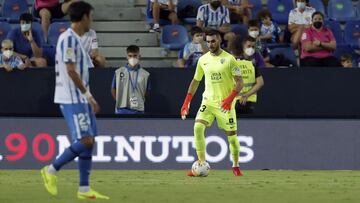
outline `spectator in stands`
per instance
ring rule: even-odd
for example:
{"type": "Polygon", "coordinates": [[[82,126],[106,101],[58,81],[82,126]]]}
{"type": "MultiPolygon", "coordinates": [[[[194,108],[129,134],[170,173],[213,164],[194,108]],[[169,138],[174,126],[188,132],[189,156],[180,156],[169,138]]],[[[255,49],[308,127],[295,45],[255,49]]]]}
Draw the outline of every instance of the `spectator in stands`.
{"type": "Polygon", "coordinates": [[[232,51],[232,53],[237,60],[237,61],[241,61],[241,65],[239,66],[241,70],[241,75],[244,83],[243,87],[240,92],[240,96],[239,101],[236,106],[236,110],[238,114],[250,114],[254,112],[254,105],[257,101],[257,92],[261,89],[264,84],[263,78],[258,68],[258,66],[254,65],[248,56],[252,53],[254,49],[252,46],[254,42],[250,42],[254,39],[250,37],[243,43],[240,38],[241,37],[237,37],[234,41],[235,42],[232,51]],[[244,52],[246,57],[244,57],[244,52]]]}
{"type": "Polygon", "coordinates": [[[291,44],[292,42],[294,48],[297,48],[299,44],[301,36],[305,28],[307,28],[311,26],[312,22],[311,23],[312,15],[315,11],[315,9],[311,7],[307,6],[309,1],[310,0],[295,0],[296,4],[296,8],[290,11],[289,15],[288,24],[288,28],[291,34],[291,44]]]}
{"type": "Polygon", "coordinates": [[[177,10],[177,1],[179,0],[151,0],[151,4],[150,9],[151,7],[151,12],[154,22],[152,29],[150,29],[150,32],[160,32],[160,25],[159,23],[160,19],[169,19],[173,25],[178,23],[177,10]]]}
{"type": "Polygon", "coordinates": [[[15,55],[14,54],[13,43],[11,40],[7,39],[6,39],[2,41],[1,45],[1,49],[2,53],[0,56],[0,68],[4,68],[5,70],[9,72],[16,68],[22,70],[26,68],[26,66],[21,59],[21,58],[15,55]]]}
{"type": "Polygon", "coordinates": [[[253,7],[250,3],[249,5],[249,0],[222,0],[222,4],[226,6],[229,9],[230,13],[230,18],[231,24],[243,23],[243,24],[247,25],[249,20],[251,17],[251,8],[253,7]]]}
{"type": "Polygon", "coordinates": [[[231,50],[231,46],[233,43],[234,38],[235,40],[235,33],[231,32],[230,21],[230,17],[229,10],[224,6],[220,0],[209,0],[209,4],[205,4],[199,7],[197,15],[197,21],[196,25],[199,27],[204,28],[209,28],[218,30],[221,34],[222,35],[223,45],[226,45],[228,50],[231,50]]]}
{"type": "Polygon", "coordinates": [[[51,19],[60,19],[64,17],[67,13],[68,9],[70,5],[74,0],[66,0],[62,3],[61,4],[59,0],[35,0],[34,3],[34,14],[33,12],[34,17],[42,19],[41,20],[41,24],[45,41],[47,41],[48,31],[51,21],[51,19]]]}
{"type": "Polygon", "coordinates": [[[248,30],[248,35],[256,40],[255,50],[260,53],[265,62],[265,66],[268,67],[272,67],[274,66],[269,63],[270,61],[270,57],[269,55],[270,51],[267,46],[266,43],[260,40],[260,26],[258,21],[256,20],[251,20],[249,21],[248,30]]]}
{"type": "Polygon", "coordinates": [[[105,67],[106,61],[105,57],[99,53],[98,46],[98,42],[97,38],[96,31],[92,29],[91,29],[82,36],[81,37],[81,41],[85,50],[89,55],[95,67],[105,67]]]}
{"type": "Polygon", "coordinates": [[[14,51],[15,55],[19,56],[27,66],[36,67],[46,67],[47,65],[46,59],[42,58],[42,49],[43,39],[40,32],[38,32],[32,29],[32,23],[33,19],[32,15],[28,13],[25,13],[20,16],[20,26],[13,29],[9,32],[7,36],[14,44],[14,51]]]}
{"type": "Polygon", "coordinates": [[[141,67],[139,63],[140,55],[140,50],[138,46],[132,45],[127,48],[127,56],[128,62],[125,66],[120,68],[116,70],[113,78],[112,85],[111,93],[113,97],[116,101],[115,112],[117,114],[144,114],[145,106],[145,96],[148,95],[150,89],[149,80],[149,73],[141,67]]]}
{"type": "Polygon", "coordinates": [[[342,67],[351,68],[353,67],[352,60],[353,62],[351,54],[345,54],[341,56],[341,63],[342,67]]]}
{"type": "Polygon", "coordinates": [[[262,68],[266,67],[265,62],[263,58],[259,52],[255,49],[256,44],[256,40],[253,38],[249,36],[242,40],[241,36],[237,36],[234,40],[234,45],[231,51],[235,58],[241,60],[248,60],[252,61],[252,62],[255,67],[262,68]],[[241,48],[237,47],[240,46],[241,48]]]}
{"type": "Polygon", "coordinates": [[[336,41],[331,30],[325,27],[324,26],[324,15],[320,12],[314,12],[312,16],[312,25],[310,28],[306,28],[303,33],[301,37],[301,48],[302,50],[301,55],[300,66],[311,67],[324,67],[339,66],[341,65],[338,61],[333,55],[333,51],[335,50],[336,46],[336,41]]]}
{"type": "Polygon", "coordinates": [[[195,68],[197,64],[198,59],[204,54],[208,51],[208,48],[205,41],[204,40],[204,31],[199,27],[195,26],[191,28],[190,33],[192,37],[192,41],[187,43],[184,48],[183,51],[182,58],[179,59],[179,66],[182,67],[191,68],[195,68]]]}
{"type": "Polygon", "coordinates": [[[268,43],[278,43],[283,40],[280,40],[281,34],[282,32],[280,28],[276,23],[272,21],[272,16],[269,10],[265,9],[258,13],[258,19],[260,23],[261,21],[260,34],[259,39],[268,43]]]}

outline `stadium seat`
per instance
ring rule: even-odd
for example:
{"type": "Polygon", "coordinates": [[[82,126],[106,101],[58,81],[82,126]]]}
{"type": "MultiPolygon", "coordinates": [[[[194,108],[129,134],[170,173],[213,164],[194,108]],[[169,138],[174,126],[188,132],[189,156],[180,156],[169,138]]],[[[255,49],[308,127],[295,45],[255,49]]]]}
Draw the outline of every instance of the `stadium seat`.
{"type": "Polygon", "coordinates": [[[65,31],[70,27],[70,23],[68,22],[55,22],[50,25],[48,35],[48,43],[51,45],[56,45],[57,41],[58,38],[61,33],[65,31]]]}
{"type": "Polygon", "coordinates": [[[275,48],[270,51],[270,60],[274,59],[277,55],[281,55],[286,56],[284,57],[292,62],[292,64],[297,64],[297,59],[295,54],[292,48],[290,47],[283,47],[279,48],[275,48]]]}
{"type": "Polygon", "coordinates": [[[189,40],[188,34],[186,28],[180,25],[168,25],[164,26],[161,33],[160,42],[160,46],[171,50],[177,50],[182,49],[189,40]]]}
{"type": "Polygon", "coordinates": [[[294,7],[293,2],[289,0],[269,0],[267,4],[268,6],[268,8],[272,14],[273,20],[278,23],[281,24],[288,24],[288,19],[289,13],[294,7]]]}
{"type": "Polygon", "coordinates": [[[257,17],[258,12],[262,10],[263,9],[262,0],[249,0],[249,4],[252,4],[253,6],[253,8],[251,10],[252,14],[252,18],[254,19],[258,18],[257,17]]]}
{"type": "Polygon", "coordinates": [[[198,8],[202,5],[202,4],[201,0],[179,0],[177,6],[177,10],[178,16],[184,23],[188,24],[192,24],[192,25],[196,24],[196,16],[198,8]],[[193,13],[194,11],[195,16],[188,16],[182,15],[186,13],[187,12],[182,12],[186,9],[192,9],[193,13]]]}
{"type": "Polygon", "coordinates": [[[324,4],[322,0],[310,0],[309,2],[311,7],[315,8],[317,12],[318,11],[319,11],[325,15],[326,15],[325,8],[324,4]]]}
{"type": "Polygon", "coordinates": [[[343,31],[342,31],[340,23],[336,21],[325,21],[325,26],[329,28],[332,31],[338,45],[340,45],[344,44],[344,42],[343,31]]]}
{"type": "MultiPolygon", "coordinates": [[[[150,0],[147,0],[146,7],[146,20],[149,24],[153,24],[153,18],[151,12],[151,5],[150,7],[151,3],[150,0]]],[[[166,25],[171,24],[170,20],[166,19],[161,19],[160,17],[159,24],[162,25],[166,25]]]]}
{"type": "Polygon", "coordinates": [[[338,59],[340,60],[341,56],[345,54],[351,54],[353,59],[353,61],[357,61],[359,57],[359,56],[350,45],[342,44],[344,45],[337,45],[336,50],[334,52],[334,56],[338,59]]]}
{"type": "Polygon", "coordinates": [[[231,24],[231,32],[235,32],[234,33],[241,36],[242,37],[246,37],[248,34],[248,29],[246,25],[242,24],[231,24]]]}
{"type": "Polygon", "coordinates": [[[19,18],[22,13],[26,13],[29,12],[27,0],[5,0],[3,1],[2,12],[2,16],[8,20],[10,22],[19,22],[19,18]]]}
{"type": "Polygon", "coordinates": [[[345,22],[349,20],[356,20],[356,14],[355,9],[351,1],[352,0],[330,0],[328,3],[328,8],[327,6],[328,13],[328,17],[333,20],[345,22]]]}
{"type": "Polygon", "coordinates": [[[344,37],[345,43],[350,45],[351,47],[355,48],[359,48],[360,30],[360,21],[349,21],[348,23],[347,21],[344,32],[344,37]]]}
{"type": "Polygon", "coordinates": [[[5,39],[6,39],[8,33],[11,29],[11,27],[9,23],[5,22],[0,22],[0,42],[1,42],[5,39]]]}
{"type": "Polygon", "coordinates": [[[48,45],[46,44],[42,46],[43,52],[43,57],[47,60],[48,66],[54,66],[55,64],[55,58],[56,50],[56,46],[52,45],[48,45]]]}

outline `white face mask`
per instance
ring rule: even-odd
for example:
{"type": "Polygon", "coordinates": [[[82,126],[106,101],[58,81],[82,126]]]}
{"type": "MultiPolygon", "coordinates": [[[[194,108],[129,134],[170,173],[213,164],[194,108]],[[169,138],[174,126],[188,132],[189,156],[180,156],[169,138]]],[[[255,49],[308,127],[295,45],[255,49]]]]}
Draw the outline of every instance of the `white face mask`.
{"type": "Polygon", "coordinates": [[[256,39],[259,35],[259,31],[249,31],[249,36],[251,36],[251,37],[256,39]]]}
{"type": "Polygon", "coordinates": [[[20,27],[21,25],[21,30],[22,32],[26,32],[30,30],[31,28],[31,24],[21,24],[20,27]]]}
{"type": "Polygon", "coordinates": [[[255,49],[250,47],[251,48],[245,48],[245,50],[244,51],[247,56],[251,56],[255,53],[255,49]]]}
{"type": "Polygon", "coordinates": [[[8,59],[13,55],[13,51],[11,50],[7,50],[3,52],[3,55],[8,59]]]}
{"type": "Polygon", "coordinates": [[[137,58],[129,58],[128,61],[129,64],[134,67],[136,65],[139,63],[139,59],[137,58]]]}
{"type": "Polygon", "coordinates": [[[297,8],[304,10],[306,6],[305,2],[297,2],[297,8]]]}

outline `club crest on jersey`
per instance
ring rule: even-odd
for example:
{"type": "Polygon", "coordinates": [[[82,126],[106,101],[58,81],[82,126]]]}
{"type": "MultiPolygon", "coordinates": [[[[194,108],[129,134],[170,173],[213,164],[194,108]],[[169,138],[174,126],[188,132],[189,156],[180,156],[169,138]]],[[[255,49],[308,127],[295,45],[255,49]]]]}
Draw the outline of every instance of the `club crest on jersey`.
{"type": "Polygon", "coordinates": [[[223,57],[220,61],[221,64],[224,64],[225,60],[223,57]]]}

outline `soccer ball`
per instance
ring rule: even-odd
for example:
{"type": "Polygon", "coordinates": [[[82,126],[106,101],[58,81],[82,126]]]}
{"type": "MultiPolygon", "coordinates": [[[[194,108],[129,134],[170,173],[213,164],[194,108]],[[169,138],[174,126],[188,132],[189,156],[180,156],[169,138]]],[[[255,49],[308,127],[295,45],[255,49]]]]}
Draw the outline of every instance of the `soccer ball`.
{"type": "Polygon", "coordinates": [[[195,176],[204,177],[208,176],[208,175],[210,171],[210,165],[206,162],[195,161],[192,166],[192,172],[195,176]]]}

